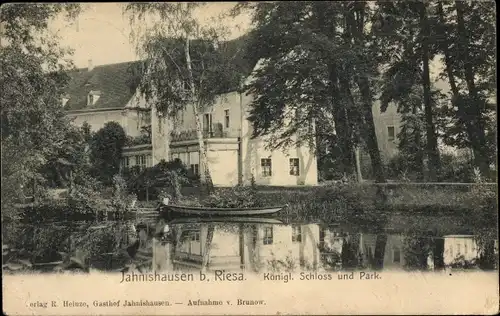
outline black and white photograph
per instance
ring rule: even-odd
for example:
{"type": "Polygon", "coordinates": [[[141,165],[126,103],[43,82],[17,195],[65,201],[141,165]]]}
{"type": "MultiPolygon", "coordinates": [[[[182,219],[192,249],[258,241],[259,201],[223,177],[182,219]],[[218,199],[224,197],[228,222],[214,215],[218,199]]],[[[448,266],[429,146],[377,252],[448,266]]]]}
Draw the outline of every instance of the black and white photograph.
{"type": "Polygon", "coordinates": [[[8,315],[216,315],[495,314],[499,312],[499,259],[497,157],[496,3],[492,1],[346,1],[67,3],[8,3],[0,5],[1,201],[3,312],[8,315]]]}

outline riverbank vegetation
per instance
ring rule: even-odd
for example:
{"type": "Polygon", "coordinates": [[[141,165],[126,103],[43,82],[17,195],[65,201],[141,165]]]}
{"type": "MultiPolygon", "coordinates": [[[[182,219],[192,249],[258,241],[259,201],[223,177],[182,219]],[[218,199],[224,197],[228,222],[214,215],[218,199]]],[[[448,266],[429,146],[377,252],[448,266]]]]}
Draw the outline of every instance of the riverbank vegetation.
{"type": "MultiPolygon", "coordinates": [[[[236,7],[252,15],[256,27],[248,35],[248,54],[266,61],[255,74],[255,80],[242,89],[260,95],[253,104],[250,118],[257,136],[268,136],[283,126],[283,105],[295,99],[296,115],[286,129],[269,143],[272,147],[291,145],[290,135],[298,132],[300,141],[316,140],[320,180],[343,179],[330,185],[292,188],[240,187],[202,190],[202,180],[178,161],[163,161],[153,167],[124,169],[120,164],[124,146],[133,144],[117,122],[109,122],[100,130],[93,132],[88,124],[76,128],[67,117],[60,103],[72,64],[66,63],[67,51],[57,45],[57,38],[46,29],[50,20],[64,12],[72,19],[80,10],[79,5],[12,5],[2,7],[2,38],[7,45],[1,47],[2,73],[2,220],[22,220],[41,221],[52,217],[94,219],[113,213],[119,219],[136,201],[154,206],[165,196],[178,203],[228,207],[244,207],[287,204],[289,214],[313,213],[316,218],[349,217],[378,218],[382,212],[432,213],[436,210],[477,213],[497,208],[493,186],[481,183],[495,179],[489,167],[496,159],[496,145],[493,137],[496,121],[491,119],[496,110],[489,97],[495,91],[492,52],[492,16],[487,4],[450,2],[445,5],[417,2],[413,4],[399,1],[389,4],[345,3],[247,4],[236,7]],[[383,161],[378,152],[370,111],[378,100],[383,110],[393,101],[404,119],[398,138],[399,154],[390,161],[383,161]],[[429,87],[427,69],[431,60],[441,58],[445,67],[442,74],[452,87],[451,92],[443,95],[429,87]],[[356,177],[357,148],[365,149],[370,167],[356,177]],[[459,150],[473,152],[472,158],[459,160],[457,155],[448,156],[435,141],[459,150]],[[468,185],[411,185],[418,181],[479,183],[468,185]],[[291,69],[301,70],[283,82],[281,74],[291,69]],[[363,183],[360,178],[373,178],[376,183],[363,183]],[[19,29],[27,30],[23,36],[19,36],[19,29]],[[342,20],[350,27],[339,27],[342,20]],[[261,43],[274,42],[273,48],[261,43]],[[477,36],[477,44],[468,45],[477,36]],[[392,186],[390,179],[401,182],[392,186]],[[393,55],[384,50],[396,49],[393,55]],[[314,120],[316,128],[309,128],[314,120]]],[[[215,45],[219,39],[209,36],[193,45],[169,42],[181,51],[188,48],[194,55],[210,56],[210,67],[216,75],[223,70],[216,53],[204,41],[215,45]]],[[[161,10],[177,14],[184,7],[166,3],[129,10],[131,15],[161,10]]],[[[207,104],[211,104],[219,86],[207,91],[207,104]]],[[[161,50],[161,42],[154,41],[153,51],[161,50]]],[[[203,87],[199,86],[190,94],[198,96],[203,87]]]]}

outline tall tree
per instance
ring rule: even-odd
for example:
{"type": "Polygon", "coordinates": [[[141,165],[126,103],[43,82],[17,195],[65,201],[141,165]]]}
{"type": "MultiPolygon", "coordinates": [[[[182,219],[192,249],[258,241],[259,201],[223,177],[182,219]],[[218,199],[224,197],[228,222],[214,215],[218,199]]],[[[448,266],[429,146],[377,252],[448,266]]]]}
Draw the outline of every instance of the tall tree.
{"type": "Polygon", "coordinates": [[[119,123],[112,121],[105,124],[104,127],[97,131],[93,136],[90,147],[90,159],[96,179],[97,178],[105,184],[112,184],[114,176],[119,173],[123,149],[127,139],[125,131],[119,123]]]}
{"type": "Polygon", "coordinates": [[[62,89],[69,78],[63,73],[70,65],[61,59],[69,52],[58,46],[57,37],[49,33],[48,26],[50,21],[61,14],[66,14],[71,18],[80,12],[79,4],[6,4],[0,8],[1,42],[0,52],[1,68],[0,84],[2,92],[0,96],[1,111],[2,173],[2,215],[22,194],[23,188],[31,187],[33,181],[44,182],[39,170],[46,162],[49,156],[58,150],[70,125],[68,120],[64,118],[61,102],[62,89]]]}
{"type": "Polygon", "coordinates": [[[216,24],[208,26],[199,22],[195,16],[196,10],[203,10],[204,3],[134,3],[126,6],[125,11],[130,14],[132,26],[137,26],[150,18],[159,18],[158,22],[153,25],[149,33],[142,36],[135,34],[140,52],[145,58],[142,78],[139,88],[149,103],[157,109],[160,114],[173,118],[190,108],[194,116],[199,149],[200,165],[200,181],[205,184],[210,178],[202,124],[201,115],[213,105],[225,87],[229,86],[229,82],[241,79],[232,77],[234,72],[230,71],[233,66],[225,56],[224,51],[227,47],[224,41],[224,28],[216,24]]]}
{"type": "Polygon", "coordinates": [[[371,86],[368,77],[376,67],[369,58],[365,58],[363,45],[365,38],[364,30],[368,21],[363,18],[364,7],[358,7],[354,3],[320,2],[294,2],[292,3],[272,3],[244,4],[239,6],[252,9],[255,26],[253,33],[253,40],[249,54],[260,59],[259,67],[253,74],[254,79],[245,89],[254,96],[249,118],[253,125],[254,137],[266,136],[268,140],[268,147],[275,148],[297,145],[308,143],[317,136],[335,133],[345,173],[354,173],[354,148],[364,141],[369,149],[372,165],[378,181],[385,181],[373,123],[372,108],[373,104],[371,86]]]}
{"type": "MultiPolygon", "coordinates": [[[[428,11],[428,4],[420,1],[414,2],[397,1],[399,2],[378,2],[374,22],[374,33],[377,37],[377,41],[385,56],[385,60],[382,64],[386,66],[382,79],[381,107],[384,112],[390,102],[397,102],[399,113],[417,113],[422,107],[425,122],[426,148],[426,155],[428,160],[429,180],[437,180],[440,163],[436,125],[435,104],[431,85],[429,64],[435,54],[431,40],[431,24],[428,11]],[[405,103],[409,98],[413,98],[420,88],[422,97],[421,106],[407,107],[405,103]]],[[[418,133],[415,133],[415,141],[419,141],[418,133]]]]}
{"type": "Polygon", "coordinates": [[[426,127],[426,132],[427,140],[426,144],[430,180],[437,180],[438,171],[440,170],[440,161],[438,147],[437,136],[435,126],[431,96],[431,86],[429,62],[431,58],[430,45],[430,25],[427,6],[425,2],[418,2],[416,3],[419,16],[419,21],[421,36],[421,50],[422,72],[422,81],[424,100],[424,107],[426,127]]]}
{"type": "Polygon", "coordinates": [[[361,111],[363,119],[363,127],[364,137],[368,150],[371,159],[373,171],[378,182],[384,182],[383,167],[376,137],[372,111],[373,107],[373,88],[374,84],[370,82],[369,76],[375,77],[378,73],[378,60],[374,48],[373,41],[368,40],[371,34],[366,34],[367,24],[369,22],[371,13],[366,2],[354,2],[346,3],[346,37],[352,44],[351,49],[355,50],[357,59],[354,64],[354,79],[358,87],[361,98],[361,111]]]}
{"type": "Polygon", "coordinates": [[[494,72],[496,64],[495,23],[494,2],[485,2],[446,1],[437,3],[435,8],[438,19],[434,30],[438,49],[443,56],[442,60],[445,66],[442,75],[447,78],[451,88],[452,102],[451,114],[454,123],[448,131],[448,136],[445,140],[451,144],[460,147],[471,148],[474,154],[474,163],[484,176],[490,176],[489,165],[495,158],[495,147],[490,140],[493,133],[495,120],[492,114],[497,110],[490,100],[496,91],[496,76],[494,72]]]}

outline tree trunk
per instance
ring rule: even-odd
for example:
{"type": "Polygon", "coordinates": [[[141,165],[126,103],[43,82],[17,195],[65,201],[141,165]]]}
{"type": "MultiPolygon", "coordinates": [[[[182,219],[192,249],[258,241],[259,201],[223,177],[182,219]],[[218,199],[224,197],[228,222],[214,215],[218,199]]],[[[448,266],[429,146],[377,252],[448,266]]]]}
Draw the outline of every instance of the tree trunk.
{"type": "Polygon", "coordinates": [[[357,81],[360,90],[362,95],[363,101],[363,108],[362,108],[364,120],[365,127],[364,128],[365,139],[368,149],[370,157],[372,167],[376,182],[381,183],[385,182],[384,170],[380,153],[378,145],[378,141],[376,136],[372,110],[372,106],[373,108],[371,93],[367,78],[363,76],[360,76],[357,81]]]}
{"type": "Polygon", "coordinates": [[[215,229],[214,224],[208,224],[207,236],[203,253],[202,262],[202,271],[205,272],[208,266],[210,254],[210,251],[212,243],[214,232],[215,229]]]}
{"type": "MultiPolygon", "coordinates": [[[[421,131],[419,126],[417,126],[414,135],[415,139],[414,141],[416,145],[415,161],[415,165],[417,173],[417,180],[419,181],[423,181],[424,175],[424,153],[422,149],[423,145],[422,147],[421,131]]],[[[413,115],[418,115],[417,106],[414,106],[412,110],[413,115]]]]}
{"type": "Polygon", "coordinates": [[[359,126],[361,120],[360,118],[361,116],[355,103],[352,93],[350,85],[350,81],[347,77],[347,71],[343,71],[344,76],[343,74],[342,78],[339,78],[340,90],[340,94],[343,101],[342,104],[345,106],[340,110],[343,110],[347,119],[347,126],[349,133],[349,138],[347,139],[351,155],[352,156],[348,157],[350,161],[354,161],[354,168],[352,168],[350,175],[352,174],[354,177],[358,178],[357,171],[358,167],[356,157],[356,151],[358,147],[359,141],[357,135],[355,135],[353,126],[359,126]]]}
{"type": "Polygon", "coordinates": [[[360,162],[360,150],[359,146],[356,146],[355,151],[356,170],[357,182],[361,183],[362,182],[363,182],[361,167],[360,162]]]}
{"type": "Polygon", "coordinates": [[[487,154],[487,149],[484,120],[482,116],[484,109],[484,104],[480,99],[474,78],[474,72],[468,48],[469,42],[464,20],[465,7],[463,1],[455,1],[457,16],[457,22],[459,39],[458,40],[460,56],[464,66],[465,79],[469,94],[468,105],[461,101],[461,105],[465,108],[465,120],[470,122],[470,139],[472,148],[474,152],[475,165],[479,168],[483,176],[488,177],[490,172],[488,155],[487,154]]]}
{"type": "Polygon", "coordinates": [[[376,241],[374,255],[374,264],[373,269],[376,270],[382,270],[384,265],[385,250],[387,242],[387,235],[385,234],[380,234],[376,236],[376,241]]]}
{"type": "MultiPolygon", "coordinates": [[[[462,122],[465,124],[467,135],[469,139],[473,153],[474,163],[481,171],[484,175],[485,168],[484,163],[482,158],[484,154],[483,151],[485,147],[477,148],[477,145],[482,143],[475,138],[477,138],[474,121],[468,116],[465,101],[462,97],[459,90],[453,74],[453,70],[454,66],[451,57],[451,53],[448,45],[444,44],[442,49],[443,49],[445,64],[445,68],[453,96],[452,101],[453,106],[458,107],[458,115],[462,122]]],[[[444,12],[443,7],[441,2],[438,2],[438,12],[441,24],[445,26],[444,12]]],[[[461,10],[460,18],[461,22],[463,22],[462,12],[461,10]]]]}
{"type": "MultiPolygon", "coordinates": [[[[367,76],[358,70],[358,74],[356,77],[356,81],[362,97],[362,108],[361,110],[365,125],[362,129],[370,157],[372,167],[376,182],[385,182],[384,170],[376,136],[372,110],[373,106],[373,99],[367,76]]],[[[357,46],[364,47],[363,32],[365,21],[364,17],[366,3],[359,2],[352,5],[354,5],[353,9],[348,12],[346,16],[346,21],[347,25],[346,30],[347,37],[353,37],[357,46]],[[356,10],[356,15],[354,14],[356,10]]]]}
{"type": "Polygon", "coordinates": [[[430,28],[425,4],[421,2],[419,3],[420,9],[420,26],[423,34],[422,45],[423,79],[422,77],[422,82],[424,94],[424,106],[426,127],[427,147],[426,145],[429,170],[430,181],[437,181],[438,172],[440,169],[440,162],[437,139],[433,117],[430,82],[429,63],[429,46],[430,28]]]}
{"type": "Polygon", "coordinates": [[[195,118],[197,139],[198,139],[199,153],[199,167],[200,185],[203,193],[210,193],[205,191],[207,188],[207,175],[209,171],[208,166],[208,162],[205,145],[204,138],[202,130],[202,125],[199,111],[199,107],[201,107],[200,101],[196,97],[196,90],[195,88],[192,70],[192,65],[190,53],[190,41],[189,36],[186,36],[185,51],[185,55],[188,72],[190,89],[191,96],[191,100],[193,105],[193,113],[195,118]]]}
{"type": "Polygon", "coordinates": [[[329,76],[331,96],[333,107],[332,111],[334,118],[335,131],[337,136],[339,149],[340,148],[341,153],[342,173],[353,174],[353,165],[352,161],[353,153],[353,147],[351,142],[352,132],[349,125],[349,121],[345,109],[340,102],[340,94],[337,85],[338,80],[335,65],[329,65],[330,69],[329,76]]]}
{"type": "Polygon", "coordinates": [[[245,264],[246,266],[245,257],[245,233],[244,224],[242,223],[240,223],[238,227],[239,233],[239,246],[240,264],[240,268],[242,269],[246,269],[245,264]]]}

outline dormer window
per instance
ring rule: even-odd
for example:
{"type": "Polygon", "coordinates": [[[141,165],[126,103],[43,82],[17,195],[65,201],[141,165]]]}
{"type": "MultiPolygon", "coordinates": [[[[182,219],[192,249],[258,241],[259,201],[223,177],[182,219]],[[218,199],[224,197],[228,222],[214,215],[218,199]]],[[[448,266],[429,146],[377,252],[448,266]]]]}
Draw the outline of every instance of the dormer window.
{"type": "Polygon", "coordinates": [[[62,107],[65,107],[67,103],[69,100],[69,96],[63,96],[61,102],[62,107]]]}
{"type": "Polygon", "coordinates": [[[95,105],[99,98],[101,93],[99,92],[101,91],[90,91],[87,97],[87,106],[90,106],[95,105]]]}

